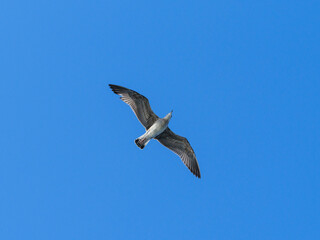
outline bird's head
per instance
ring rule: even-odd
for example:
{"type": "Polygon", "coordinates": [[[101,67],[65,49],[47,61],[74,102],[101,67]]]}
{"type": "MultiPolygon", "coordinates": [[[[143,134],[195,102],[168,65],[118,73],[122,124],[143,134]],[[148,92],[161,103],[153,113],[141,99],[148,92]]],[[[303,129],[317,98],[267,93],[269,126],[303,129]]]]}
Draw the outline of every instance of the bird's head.
{"type": "Polygon", "coordinates": [[[170,120],[172,118],[172,114],[173,110],[172,111],[168,113],[165,117],[165,119],[170,120]]]}

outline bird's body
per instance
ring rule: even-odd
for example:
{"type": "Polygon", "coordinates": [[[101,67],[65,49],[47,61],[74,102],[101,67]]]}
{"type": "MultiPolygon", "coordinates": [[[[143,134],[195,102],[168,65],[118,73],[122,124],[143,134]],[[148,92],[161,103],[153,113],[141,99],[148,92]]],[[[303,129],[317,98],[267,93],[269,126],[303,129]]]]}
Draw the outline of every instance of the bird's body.
{"type": "Polygon", "coordinates": [[[156,120],[153,124],[146,132],[146,133],[141,136],[135,140],[135,142],[142,150],[148,142],[152,139],[158,136],[165,131],[167,127],[172,116],[172,112],[169,112],[164,118],[160,118],[156,120]]]}
{"type": "Polygon", "coordinates": [[[157,140],[163,145],[171,150],[179,156],[183,162],[189,169],[194,175],[200,178],[200,171],[198,163],[194,152],[190,144],[187,139],[178,135],[173,133],[168,126],[170,120],[172,116],[172,111],[163,118],[159,118],[151,109],[148,99],[142,95],[134,91],[120,86],[109,84],[113,92],[121,96],[121,100],[122,100],[129,105],[143,126],[145,127],[146,131],[143,135],[136,139],[135,138],[135,142],[139,148],[143,149],[149,141],[153,138],[157,140]]]}

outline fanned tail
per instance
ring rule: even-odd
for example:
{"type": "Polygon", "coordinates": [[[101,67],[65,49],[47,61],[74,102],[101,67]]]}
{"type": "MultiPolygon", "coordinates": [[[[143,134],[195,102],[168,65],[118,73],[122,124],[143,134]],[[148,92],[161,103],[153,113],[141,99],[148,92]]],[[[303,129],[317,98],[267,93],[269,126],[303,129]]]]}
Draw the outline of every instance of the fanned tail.
{"type": "Polygon", "coordinates": [[[144,136],[140,137],[136,139],[135,140],[136,145],[141,149],[143,149],[147,144],[150,140],[149,138],[149,140],[145,138],[143,137],[144,136]]]}

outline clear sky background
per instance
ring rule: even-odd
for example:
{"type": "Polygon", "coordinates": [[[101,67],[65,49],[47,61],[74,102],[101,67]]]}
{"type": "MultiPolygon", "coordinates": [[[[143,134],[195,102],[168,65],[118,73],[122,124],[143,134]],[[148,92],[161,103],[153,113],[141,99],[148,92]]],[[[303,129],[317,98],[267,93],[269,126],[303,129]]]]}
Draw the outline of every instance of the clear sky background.
{"type": "Polygon", "coordinates": [[[221,240],[240,239],[320,239],[320,156],[319,145],[320,99],[320,1],[314,1],[125,1],[26,1],[2,0],[0,4],[0,108],[0,239],[53,239],[217,239],[221,240]],[[188,138],[196,153],[202,176],[200,180],[193,176],[176,155],[153,140],[142,152],[133,142],[144,130],[128,106],[119,99],[108,87],[108,83],[118,84],[135,90],[148,97],[154,112],[163,117],[174,108],[170,126],[173,131],[188,138]]]}

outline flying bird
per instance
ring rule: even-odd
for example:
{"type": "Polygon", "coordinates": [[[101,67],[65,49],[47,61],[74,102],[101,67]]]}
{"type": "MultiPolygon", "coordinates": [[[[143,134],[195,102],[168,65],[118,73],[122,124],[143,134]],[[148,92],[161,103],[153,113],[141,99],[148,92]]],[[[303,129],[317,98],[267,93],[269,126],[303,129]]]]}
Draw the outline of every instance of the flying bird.
{"type": "Polygon", "coordinates": [[[152,110],[149,103],[148,99],[142,95],[132,90],[117,85],[109,84],[109,85],[113,92],[120,96],[120,99],[129,105],[142,125],[145,127],[146,131],[144,134],[136,139],[135,140],[136,145],[141,149],[143,149],[151,139],[156,139],[163,145],[171,150],[179,156],[183,162],[194,175],[199,178],[201,177],[198,163],[194,152],[190,144],[187,139],[172,132],[168,126],[170,120],[172,116],[172,111],[167,114],[164,118],[159,118],[152,110]]]}

